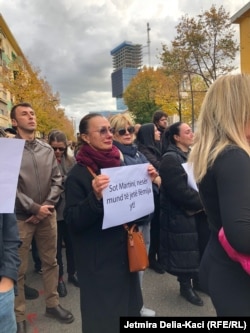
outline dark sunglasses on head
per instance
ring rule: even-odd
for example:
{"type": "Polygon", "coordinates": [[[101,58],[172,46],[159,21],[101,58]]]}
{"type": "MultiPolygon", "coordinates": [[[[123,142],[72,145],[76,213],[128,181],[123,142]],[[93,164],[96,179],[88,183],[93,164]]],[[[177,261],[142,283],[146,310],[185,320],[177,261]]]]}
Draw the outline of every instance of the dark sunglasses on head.
{"type": "Polygon", "coordinates": [[[55,151],[59,150],[61,152],[65,151],[66,148],[60,147],[53,147],[51,148],[55,151]]]}
{"type": "Polygon", "coordinates": [[[98,130],[92,132],[97,132],[102,136],[107,135],[108,133],[108,132],[112,134],[114,134],[114,129],[112,128],[103,127],[98,130]]]}
{"type": "Polygon", "coordinates": [[[128,130],[129,135],[130,134],[133,134],[135,131],[135,127],[133,126],[129,126],[131,127],[125,128],[120,129],[117,131],[120,136],[121,136],[125,135],[128,130]]]}

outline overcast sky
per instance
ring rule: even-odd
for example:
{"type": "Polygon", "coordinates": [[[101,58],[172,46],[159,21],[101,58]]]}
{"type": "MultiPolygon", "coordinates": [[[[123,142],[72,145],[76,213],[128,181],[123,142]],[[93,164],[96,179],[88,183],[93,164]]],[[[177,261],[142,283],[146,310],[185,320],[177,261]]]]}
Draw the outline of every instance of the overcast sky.
{"type": "MultiPolygon", "coordinates": [[[[169,45],[176,35],[176,26],[179,22],[182,15],[188,14],[191,18],[197,15],[203,10],[209,10],[214,3],[218,8],[222,4],[227,12],[232,16],[250,1],[243,0],[93,0],[0,0],[0,11],[26,58],[31,62],[33,66],[41,70],[41,76],[46,78],[54,92],[59,92],[62,105],[65,109],[67,115],[73,118],[76,124],[89,111],[116,110],[116,104],[111,92],[112,57],[110,51],[124,41],[142,44],[144,53],[144,65],[155,65],[159,64],[158,56],[162,50],[162,44],[169,45]],[[151,29],[149,33],[150,43],[150,58],[148,54],[148,45],[147,22],[151,29]]],[[[239,25],[234,25],[237,32],[239,25]]]]}

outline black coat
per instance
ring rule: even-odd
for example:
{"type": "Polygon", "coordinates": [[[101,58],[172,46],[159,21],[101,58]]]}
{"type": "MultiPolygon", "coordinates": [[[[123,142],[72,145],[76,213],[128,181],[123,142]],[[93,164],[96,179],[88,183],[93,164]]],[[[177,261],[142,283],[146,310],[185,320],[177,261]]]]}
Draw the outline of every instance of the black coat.
{"type": "Polygon", "coordinates": [[[160,220],[161,229],[160,254],[161,262],[168,273],[178,276],[182,273],[194,274],[198,272],[201,256],[201,251],[203,251],[207,241],[208,234],[208,226],[202,204],[198,192],[193,189],[188,185],[187,179],[187,175],[181,164],[187,162],[187,155],[174,145],[170,145],[167,152],[163,157],[161,162],[159,171],[162,181],[160,196],[160,207],[161,205],[160,220]],[[199,228],[206,237],[199,239],[199,228]],[[204,228],[207,232],[203,233],[204,228]],[[202,211],[196,214],[193,213],[202,211]]]}
{"type": "Polygon", "coordinates": [[[98,201],[93,192],[91,184],[93,177],[84,165],[75,164],[69,173],[65,185],[65,192],[66,200],[64,213],[64,217],[71,229],[76,265],[80,287],[81,314],[82,316],[82,328],[84,333],[119,333],[119,320],[120,316],[139,316],[143,304],[141,290],[139,282],[138,273],[130,273],[128,268],[127,245],[127,233],[122,225],[102,230],[103,215],[104,213],[102,200],[98,201]]]}

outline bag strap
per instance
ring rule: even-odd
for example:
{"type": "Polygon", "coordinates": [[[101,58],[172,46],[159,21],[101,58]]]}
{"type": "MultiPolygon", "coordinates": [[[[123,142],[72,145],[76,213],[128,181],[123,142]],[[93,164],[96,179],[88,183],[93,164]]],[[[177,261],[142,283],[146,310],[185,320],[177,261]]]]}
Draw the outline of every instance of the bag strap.
{"type": "Polygon", "coordinates": [[[129,233],[133,232],[136,227],[137,229],[137,225],[135,224],[134,224],[129,228],[128,224],[126,223],[122,225],[124,226],[124,227],[127,232],[129,233]]]}
{"type": "Polygon", "coordinates": [[[94,178],[97,176],[92,169],[88,166],[87,167],[88,170],[94,178]]]}
{"type": "MultiPolygon", "coordinates": [[[[87,166],[88,171],[89,171],[94,178],[97,176],[91,168],[92,167],[87,166]]],[[[125,224],[123,225],[126,231],[129,232],[129,228],[127,224],[125,224]]]]}
{"type": "Polygon", "coordinates": [[[129,228],[127,223],[126,223],[122,225],[124,226],[124,227],[127,232],[129,231],[129,228]]]}
{"type": "Polygon", "coordinates": [[[121,161],[124,162],[124,156],[122,152],[120,151],[122,150],[117,149],[119,150],[120,158],[121,161]]]}
{"type": "MultiPolygon", "coordinates": [[[[92,170],[93,169],[88,166],[86,166],[91,175],[95,178],[97,177],[96,173],[92,170]]],[[[101,200],[101,196],[100,198],[98,197],[97,196],[95,193],[97,200],[101,200]]]]}

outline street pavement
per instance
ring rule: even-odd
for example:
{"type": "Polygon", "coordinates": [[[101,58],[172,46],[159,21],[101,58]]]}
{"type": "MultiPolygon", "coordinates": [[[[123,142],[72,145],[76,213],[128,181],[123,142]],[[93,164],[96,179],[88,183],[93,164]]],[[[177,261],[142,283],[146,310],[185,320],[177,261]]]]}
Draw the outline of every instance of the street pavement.
{"type": "MultiPolygon", "coordinates": [[[[210,299],[206,294],[199,293],[204,302],[204,306],[200,307],[191,304],[179,295],[179,286],[175,277],[166,273],[161,275],[156,273],[150,269],[146,269],[143,278],[143,287],[144,305],[156,311],[156,316],[165,317],[215,317],[216,315],[210,299]]],[[[71,333],[81,333],[81,326],[80,303],[79,289],[66,281],[67,275],[65,277],[68,294],[65,298],[60,298],[60,304],[74,314],[75,320],[72,324],[62,324],[55,320],[44,316],[45,308],[45,304],[43,294],[42,276],[34,272],[32,259],[30,254],[30,263],[26,281],[29,286],[37,289],[40,295],[38,299],[34,300],[26,300],[26,313],[28,333],[60,333],[64,332],[71,333]]],[[[65,252],[64,259],[65,261],[65,252]]]]}

